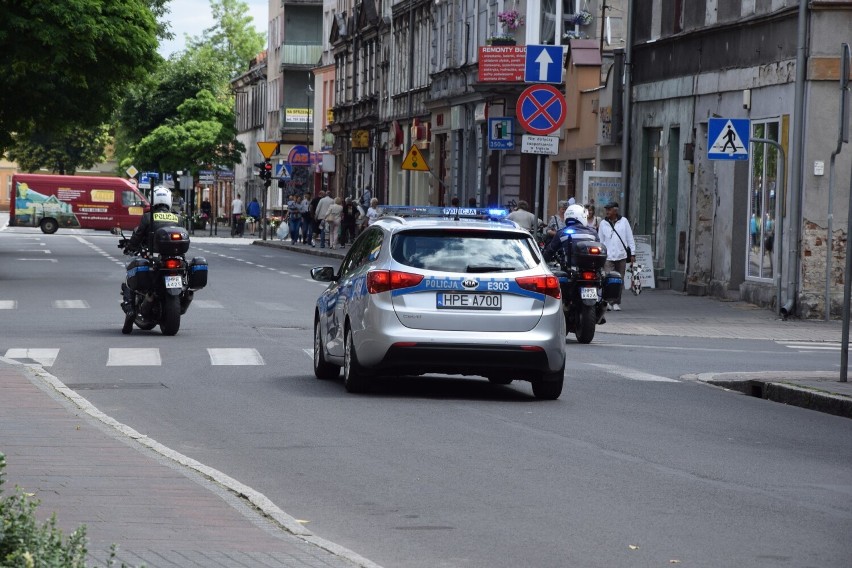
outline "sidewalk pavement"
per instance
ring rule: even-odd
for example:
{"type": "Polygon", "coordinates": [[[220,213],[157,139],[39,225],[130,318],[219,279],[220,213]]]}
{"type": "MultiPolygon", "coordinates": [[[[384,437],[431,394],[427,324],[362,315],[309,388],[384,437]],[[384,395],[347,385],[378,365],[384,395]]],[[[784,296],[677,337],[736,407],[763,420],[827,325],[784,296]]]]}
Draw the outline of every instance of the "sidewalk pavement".
{"type": "MultiPolygon", "coordinates": [[[[85,524],[92,562],[106,566],[111,544],[118,545],[116,563],[150,567],[223,566],[301,568],[379,568],[376,564],[351,551],[316,536],[264,497],[228,476],[169,449],[105,415],[38,365],[25,365],[0,356],[0,449],[7,457],[5,496],[19,486],[42,501],[37,513],[41,520],[56,512],[58,526],[67,534],[85,524]]],[[[638,298],[625,292],[622,311],[607,313],[608,321],[597,333],[819,342],[840,342],[841,322],[782,320],[770,311],[741,302],[722,301],[669,291],[645,290],[638,298]]],[[[829,369],[807,373],[762,372],[697,375],[691,378],[762,397],[852,418],[852,385],[838,382],[838,371],[829,369]]],[[[232,240],[234,244],[269,246],[325,257],[316,264],[337,262],[349,249],[314,248],[271,240],[254,240],[221,234],[217,237],[195,235],[195,242],[232,240]]]]}

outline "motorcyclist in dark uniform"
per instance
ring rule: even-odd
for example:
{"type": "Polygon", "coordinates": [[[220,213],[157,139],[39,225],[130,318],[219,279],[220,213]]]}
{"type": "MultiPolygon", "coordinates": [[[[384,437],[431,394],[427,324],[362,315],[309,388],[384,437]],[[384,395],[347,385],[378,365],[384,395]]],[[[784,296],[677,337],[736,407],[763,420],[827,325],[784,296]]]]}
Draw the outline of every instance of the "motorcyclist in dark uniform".
{"type": "MultiPolygon", "coordinates": [[[[169,189],[162,186],[154,187],[151,210],[143,214],[140,223],[134,230],[128,242],[127,249],[133,251],[139,250],[144,243],[149,250],[153,250],[153,238],[159,228],[182,225],[180,215],[171,212],[172,202],[172,195],[169,189]]],[[[133,315],[135,311],[132,292],[124,282],[122,288],[123,301],[121,306],[126,315],[133,315]]]]}
{"type": "Polygon", "coordinates": [[[586,239],[598,240],[598,234],[595,229],[586,225],[586,219],[587,217],[585,208],[577,204],[573,204],[567,208],[564,215],[565,223],[565,227],[558,231],[543,250],[543,254],[546,261],[549,262],[554,259],[561,248],[564,252],[566,261],[570,265],[571,263],[572,245],[575,237],[586,239]]]}

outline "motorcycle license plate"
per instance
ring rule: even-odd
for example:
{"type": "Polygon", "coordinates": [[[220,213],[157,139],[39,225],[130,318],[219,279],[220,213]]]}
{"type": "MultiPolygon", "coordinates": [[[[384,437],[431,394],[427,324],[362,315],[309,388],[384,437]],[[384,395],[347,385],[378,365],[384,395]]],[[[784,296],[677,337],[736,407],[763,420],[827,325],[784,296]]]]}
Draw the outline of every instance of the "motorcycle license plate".
{"type": "Polygon", "coordinates": [[[598,293],[596,288],[583,287],[580,291],[581,299],[586,300],[598,300],[598,293]]]}
{"type": "Polygon", "coordinates": [[[182,281],[181,276],[165,276],[165,286],[167,289],[176,288],[182,288],[182,281]]]}

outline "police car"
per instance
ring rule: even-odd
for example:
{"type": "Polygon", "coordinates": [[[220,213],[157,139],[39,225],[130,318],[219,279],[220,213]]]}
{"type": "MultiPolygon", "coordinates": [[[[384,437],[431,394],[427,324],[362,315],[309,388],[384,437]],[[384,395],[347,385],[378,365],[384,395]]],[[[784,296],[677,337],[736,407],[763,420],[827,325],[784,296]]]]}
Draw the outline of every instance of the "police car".
{"type": "Polygon", "coordinates": [[[557,399],[562,392],[565,363],[565,326],[558,280],[549,270],[531,234],[505,218],[505,210],[422,207],[384,207],[377,221],[360,234],[336,272],[332,265],[312,268],[312,279],[330,284],[316,302],[314,318],[314,372],[318,379],[336,378],[343,367],[345,389],[353,393],[367,390],[373,376],[404,376],[430,374],[478,375],[502,385],[517,380],[530,381],[536,398],[557,399]]]}

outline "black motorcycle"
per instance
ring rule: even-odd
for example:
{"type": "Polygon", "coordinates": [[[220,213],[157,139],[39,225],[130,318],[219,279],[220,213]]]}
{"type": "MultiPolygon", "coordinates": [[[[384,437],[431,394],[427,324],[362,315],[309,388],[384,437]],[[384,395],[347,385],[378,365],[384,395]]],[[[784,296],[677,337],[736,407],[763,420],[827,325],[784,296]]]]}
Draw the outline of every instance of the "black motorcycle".
{"type": "Polygon", "coordinates": [[[186,312],[194,297],[194,292],[205,287],[207,283],[208,263],[203,257],[196,257],[187,262],[184,255],[188,250],[190,242],[187,231],[180,227],[165,227],[155,231],[153,251],[146,246],[131,249],[129,241],[119,229],[112,231],[122,237],[118,245],[126,255],[137,256],[127,264],[126,282],[121,286],[123,292],[129,289],[132,293],[134,312],[125,316],[122,334],[130,334],[134,324],[140,329],[149,330],[159,325],[163,335],[174,336],[180,328],[180,317],[186,312]]]}
{"type": "Polygon", "coordinates": [[[593,340],[597,325],[605,323],[606,306],[610,302],[618,302],[623,284],[622,278],[618,272],[604,273],[603,268],[607,255],[606,247],[601,243],[590,239],[583,239],[584,235],[577,235],[572,241],[572,251],[569,257],[562,248],[557,252],[555,261],[551,263],[551,270],[559,279],[567,331],[574,334],[580,344],[588,344],[593,340]]]}

